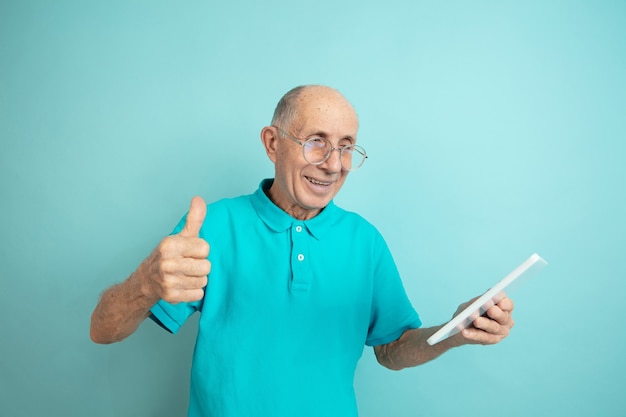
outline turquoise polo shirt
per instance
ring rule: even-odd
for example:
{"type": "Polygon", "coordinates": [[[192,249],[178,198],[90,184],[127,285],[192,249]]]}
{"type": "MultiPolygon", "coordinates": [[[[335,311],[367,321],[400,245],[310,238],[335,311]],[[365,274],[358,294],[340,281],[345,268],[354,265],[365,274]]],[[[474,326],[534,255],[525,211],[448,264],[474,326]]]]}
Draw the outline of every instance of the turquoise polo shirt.
{"type": "MultiPolygon", "coordinates": [[[[172,304],[161,301],[152,308],[152,318],[172,333],[176,333],[190,315],[200,311],[199,328],[192,363],[189,416],[201,417],[344,417],[357,416],[357,406],[353,387],[354,373],[365,344],[373,346],[395,341],[406,329],[419,327],[422,323],[407,297],[398,272],[387,245],[377,230],[359,215],[341,209],[332,202],[315,217],[305,221],[295,219],[272,203],[266,194],[273,180],[264,180],[254,194],[219,201],[209,205],[200,234],[211,246],[209,257],[212,267],[204,297],[200,302],[172,304]]],[[[184,218],[173,233],[182,229],[184,218]]]]}

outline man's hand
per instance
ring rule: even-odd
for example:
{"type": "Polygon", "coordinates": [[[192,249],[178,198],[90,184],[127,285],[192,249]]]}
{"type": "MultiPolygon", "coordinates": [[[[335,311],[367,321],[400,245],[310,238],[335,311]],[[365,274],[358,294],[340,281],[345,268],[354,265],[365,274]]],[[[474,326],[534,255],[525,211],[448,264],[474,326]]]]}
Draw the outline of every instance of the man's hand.
{"type": "Polygon", "coordinates": [[[141,322],[149,316],[151,307],[161,299],[172,303],[198,301],[205,295],[203,289],[207,284],[211,265],[207,258],[209,253],[209,244],[198,236],[206,214],[206,205],[202,198],[194,197],[191,202],[185,225],[179,234],[165,237],[153,252],[143,261],[139,267],[127,280],[110,288],[104,292],[92,315],[90,333],[91,339],[97,343],[113,343],[124,339],[136,331],[141,322]]]}
{"type": "MultiPolygon", "coordinates": [[[[462,338],[459,342],[461,344],[481,344],[485,345],[498,343],[507,336],[514,325],[514,321],[512,315],[514,304],[511,299],[505,297],[496,304],[489,308],[482,316],[475,319],[472,325],[453,337],[462,338]]],[[[458,313],[474,300],[459,306],[458,313]]]]}
{"type": "MultiPolygon", "coordinates": [[[[397,370],[422,364],[432,360],[452,348],[467,344],[494,344],[499,342],[507,336],[514,324],[511,314],[514,306],[513,301],[506,297],[488,309],[484,315],[475,319],[472,326],[432,346],[427,343],[428,338],[444,325],[428,328],[410,329],[404,332],[400,338],[384,345],[375,346],[375,354],[380,364],[390,369],[397,370]]],[[[464,309],[477,298],[459,306],[455,315],[464,309]]]]}
{"type": "Polygon", "coordinates": [[[136,273],[141,283],[142,292],[150,298],[157,300],[162,299],[171,303],[199,301],[204,295],[204,288],[207,284],[212,263],[207,259],[210,249],[209,244],[198,236],[206,214],[206,205],[202,197],[194,197],[191,202],[185,225],[179,234],[165,237],[148,258],[140,266],[136,273]]]}

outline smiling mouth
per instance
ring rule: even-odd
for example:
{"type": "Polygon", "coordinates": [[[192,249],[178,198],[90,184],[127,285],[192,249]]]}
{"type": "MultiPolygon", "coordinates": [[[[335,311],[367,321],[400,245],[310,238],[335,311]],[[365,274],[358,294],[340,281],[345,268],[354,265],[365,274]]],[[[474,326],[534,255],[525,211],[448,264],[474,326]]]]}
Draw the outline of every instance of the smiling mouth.
{"type": "Polygon", "coordinates": [[[314,185],[323,186],[329,186],[333,183],[331,182],[325,182],[314,179],[310,177],[305,176],[305,177],[308,181],[314,185]]]}

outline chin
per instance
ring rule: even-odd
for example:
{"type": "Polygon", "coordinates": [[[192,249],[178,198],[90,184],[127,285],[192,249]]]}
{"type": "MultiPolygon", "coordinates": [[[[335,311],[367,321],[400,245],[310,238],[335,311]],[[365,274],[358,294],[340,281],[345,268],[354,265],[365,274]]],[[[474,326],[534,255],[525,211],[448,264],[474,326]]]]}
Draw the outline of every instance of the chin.
{"type": "Polygon", "coordinates": [[[306,198],[299,199],[299,203],[300,207],[304,208],[307,210],[320,210],[324,208],[329,204],[333,197],[307,196],[303,196],[306,198]]]}
{"type": "Polygon", "coordinates": [[[302,202],[301,207],[305,208],[308,210],[320,210],[326,207],[330,201],[331,200],[321,200],[317,199],[315,200],[310,200],[302,202]]]}

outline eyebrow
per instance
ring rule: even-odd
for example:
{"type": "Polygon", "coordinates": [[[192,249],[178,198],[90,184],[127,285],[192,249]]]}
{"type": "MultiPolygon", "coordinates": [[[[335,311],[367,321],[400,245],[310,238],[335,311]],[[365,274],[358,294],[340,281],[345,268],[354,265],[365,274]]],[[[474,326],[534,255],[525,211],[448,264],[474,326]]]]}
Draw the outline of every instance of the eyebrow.
{"type": "MultiPolygon", "coordinates": [[[[328,139],[329,134],[323,131],[319,130],[312,133],[303,137],[308,138],[316,136],[320,136],[328,139]]],[[[351,140],[349,141],[353,143],[356,141],[355,136],[351,135],[348,135],[340,137],[339,141],[344,140],[351,140]]]]}

